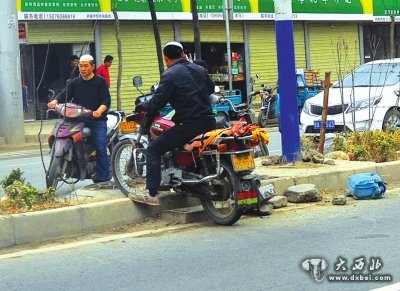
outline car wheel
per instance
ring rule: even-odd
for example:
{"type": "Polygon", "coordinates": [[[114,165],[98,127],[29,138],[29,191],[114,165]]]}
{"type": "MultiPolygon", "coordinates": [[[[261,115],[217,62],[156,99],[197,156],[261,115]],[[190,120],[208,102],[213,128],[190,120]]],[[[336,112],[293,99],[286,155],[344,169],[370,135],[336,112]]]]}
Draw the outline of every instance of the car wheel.
{"type": "Polygon", "coordinates": [[[400,111],[394,108],[390,109],[390,111],[389,109],[384,118],[383,125],[383,130],[392,130],[390,129],[396,130],[400,130],[400,111]]]}

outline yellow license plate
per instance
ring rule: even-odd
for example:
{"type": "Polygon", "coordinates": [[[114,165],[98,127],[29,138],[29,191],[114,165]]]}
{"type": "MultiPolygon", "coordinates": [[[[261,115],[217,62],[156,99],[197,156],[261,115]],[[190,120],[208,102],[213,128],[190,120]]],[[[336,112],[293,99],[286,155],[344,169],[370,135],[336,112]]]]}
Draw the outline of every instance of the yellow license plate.
{"type": "Polygon", "coordinates": [[[122,133],[126,133],[133,132],[137,130],[137,123],[135,121],[131,121],[127,122],[128,121],[122,121],[119,126],[120,130],[122,133]]]}
{"type": "Polygon", "coordinates": [[[245,152],[247,153],[234,154],[230,157],[232,157],[232,161],[233,167],[236,172],[251,170],[253,170],[255,167],[254,160],[252,152],[245,152]]]}

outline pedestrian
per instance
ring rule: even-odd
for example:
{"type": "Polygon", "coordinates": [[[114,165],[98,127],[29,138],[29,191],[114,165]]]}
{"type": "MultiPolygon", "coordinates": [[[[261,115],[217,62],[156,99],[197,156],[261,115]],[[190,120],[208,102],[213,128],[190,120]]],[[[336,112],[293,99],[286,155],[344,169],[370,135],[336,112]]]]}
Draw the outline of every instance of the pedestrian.
{"type": "Polygon", "coordinates": [[[188,61],[185,57],[182,44],[173,41],[166,44],[163,49],[164,60],[168,68],[161,75],[160,82],[151,99],[139,105],[134,109],[137,111],[145,111],[149,114],[155,114],[160,110],[169,102],[175,111],[173,119],[175,126],[165,132],[159,137],[151,142],[146,150],[146,190],[142,193],[133,193],[130,195],[133,201],[153,205],[160,205],[158,191],[161,181],[161,156],[165,153],[185,144],[199,134],[212,130],[216,128],[216,124],[209,99],[209,95],[214,92],[214,86],[208,74],[204,68],[188,61]]]}
{"type": "Polygon", "coordinates": [[[109,161],[107,154],[107,127],[106,123],[107,119],[106,114],[110,106],[111,100],[109,91],[105,79],[94,74],[95,65],[92,55],[82,55],[79,60],[79,65],[80,77],[72,79],[67,85],[64,90],[57,95],[54,100],[48,103],[48,108],[52,109],[60,102],[66,102],[71,100],[75,103],[83,106],[93,111],[93,118],[84,118],[85,126],[90,128],[92,133],[93,141],[96,151],[96,176],[93,182],[104,182],[110,180],[109,161]]]}
{"type": "Polygon", "coordinates": [[[110,81],[109,68],[111,65],[113,61],[113,57],[111,55],[107,55],[104,59],[104,62],[97,68],[96,73],[98,75],[103,77],[106,81],[108,88],[110,88],[110,81]]]}
{"type": "Polygon", "coordinates": [[[65,80],[72,79],[78,77],[79,77],[79,67],[78,69],[79,57],[76,55],[72,55],[70,58],[69,66],[68,66],[65,78],[65,80]]]}

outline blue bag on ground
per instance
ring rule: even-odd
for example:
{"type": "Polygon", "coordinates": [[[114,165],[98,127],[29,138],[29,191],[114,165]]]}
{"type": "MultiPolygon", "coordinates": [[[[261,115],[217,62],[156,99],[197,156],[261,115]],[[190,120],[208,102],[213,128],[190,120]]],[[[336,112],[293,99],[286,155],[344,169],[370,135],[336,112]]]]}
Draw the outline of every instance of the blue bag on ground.
{"type": "Polygon", "coordinates": [[[377,173],[358,173],[348,177],[347,185],[350,193],[355,199],[372,199],[383,198],[386,190],[386,184],[377,173]]]}

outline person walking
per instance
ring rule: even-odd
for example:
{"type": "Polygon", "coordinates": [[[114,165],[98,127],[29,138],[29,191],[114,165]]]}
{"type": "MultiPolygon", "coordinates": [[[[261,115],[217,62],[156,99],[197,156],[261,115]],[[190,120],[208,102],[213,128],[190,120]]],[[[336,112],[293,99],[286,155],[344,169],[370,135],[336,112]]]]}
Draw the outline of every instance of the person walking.
{"type": "Polygon", "coordinates": [[[53,109],[60,102],[66,102],[70,101],[83,106],[93,111],[93,118],[84,118],[85,125],[91,129],[94,144],[96,151],[96,176],[93,182],[105,182],[110,180],[109,160],[107,154],[107,127],[106,123],[107,119],[106,115],[111,103],[110,94],[105,79],[94,74],[95,65],[92,55],[82,55],[79,60],[79,65],[80,77],[70,80],[67,84],[64,90],[57,95],[54,100],[48,103],[48,108],[53,109]]]}
{"type": "Polygon", "coordinates": [[[110,84],[111,84],[110,80],[109,69],[113,61],[113,57],[111,55],[107,55],[104,59],[104,62],[97,68],[96,73],[98,75],[104,78],[106,81],[108,88],[110,88],[110,84]]]}
{"type": "Polygon", "coordinates": [[[198,65],[189,62],[184,56],[183,46],[178,42],[173,41],[166,44],[163,49],[164,60],[168,68],[162,73],[159,85],[150,100],[136,106],[135,111],[145,111],[151,114],[155,114],[160,110],[169,102],[176,111],[172,119],[176,125],[159,137],[151,142],[146,150],[146,190],[141,193],[132,193],[130,196],[133,201],[150,205],[160,205],[158,191],[161,181],[161,156],[167,152],[185,144],[199,134],[212,130],[216,128],[216,122],[212,110],[209,95],[214,92],[214,85],[205,69],[198,65]]]}

